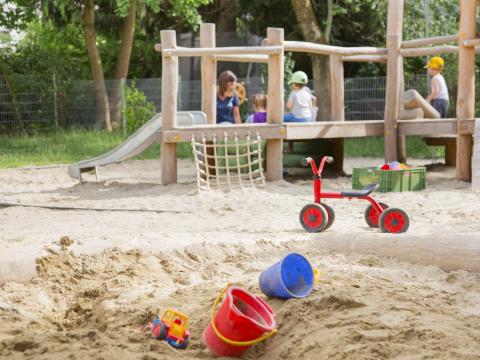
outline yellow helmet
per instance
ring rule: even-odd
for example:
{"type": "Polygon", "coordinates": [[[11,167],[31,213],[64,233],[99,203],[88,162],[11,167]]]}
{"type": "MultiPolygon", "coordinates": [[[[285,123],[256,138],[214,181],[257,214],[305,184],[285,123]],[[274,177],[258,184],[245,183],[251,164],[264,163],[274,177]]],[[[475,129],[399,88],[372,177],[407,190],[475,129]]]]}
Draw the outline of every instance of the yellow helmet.
{"type": "Polygon", "coordinates": [[[444,66],[444,61],[441,57],[437,56],[431,58],[426,66],[426,68],[429,68],[437,70],[443,70],[444,66]]]}

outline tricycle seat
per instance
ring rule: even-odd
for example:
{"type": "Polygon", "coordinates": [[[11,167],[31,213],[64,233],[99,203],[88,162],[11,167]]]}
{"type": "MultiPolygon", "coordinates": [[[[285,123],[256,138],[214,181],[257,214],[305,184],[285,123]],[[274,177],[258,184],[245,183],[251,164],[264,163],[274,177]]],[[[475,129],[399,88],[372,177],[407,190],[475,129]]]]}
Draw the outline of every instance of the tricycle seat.
{"type": "Polygon", "coordinates": [[[341,192],[342,196],[349,197],[362,197],[367,196],[377,189],[379,186],[379,184],[370,184],[366,186],[361,190],[353,190],[345,191],[341,192]]]}

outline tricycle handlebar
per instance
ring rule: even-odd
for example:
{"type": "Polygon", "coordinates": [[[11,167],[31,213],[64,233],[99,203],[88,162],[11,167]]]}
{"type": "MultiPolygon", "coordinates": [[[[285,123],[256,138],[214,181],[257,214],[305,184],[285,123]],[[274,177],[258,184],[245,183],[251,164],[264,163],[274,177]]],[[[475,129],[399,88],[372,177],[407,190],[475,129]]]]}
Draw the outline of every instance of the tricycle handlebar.
{"type": "Polygon", "coordinates": [[[321,160],[318,169],[317,167],[314,160],[310,157],[304,158],[301,162],[303,166],[307,166],[310,164],[312,171],[315,175],[321,175],[322,172],[324,167],[325,163],[332,163],[334,160],[334,158],[329,156],[323,156],[321,160]]]}

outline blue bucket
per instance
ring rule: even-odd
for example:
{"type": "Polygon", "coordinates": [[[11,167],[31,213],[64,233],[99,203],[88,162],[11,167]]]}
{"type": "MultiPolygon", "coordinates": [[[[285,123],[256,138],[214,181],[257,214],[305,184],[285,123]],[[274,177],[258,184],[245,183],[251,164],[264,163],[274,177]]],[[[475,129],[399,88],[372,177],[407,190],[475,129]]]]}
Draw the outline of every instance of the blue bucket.
{"type": "Polygon", "coordinates": [[[260,288],[264,294],[270,297],[289,298],[302,298],[308,296],[311,292],[313,288],[314,278],[314,272],[312,267],[306,258],[299,254],[295,253],[291,253],[284,257],[283,259],[262,272],[259,279],[260,288]]]}

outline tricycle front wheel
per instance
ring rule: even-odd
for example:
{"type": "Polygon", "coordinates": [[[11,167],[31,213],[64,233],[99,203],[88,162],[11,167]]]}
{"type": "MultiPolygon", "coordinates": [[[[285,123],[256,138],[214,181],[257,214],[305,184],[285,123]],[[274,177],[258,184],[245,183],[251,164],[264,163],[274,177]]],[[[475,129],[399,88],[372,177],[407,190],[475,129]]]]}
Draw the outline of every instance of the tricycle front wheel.
{"type": "Polygon", "coordinates": [[[402,233],[407,231],[409,227],[409,218],[407,214],[403,210],[396,208],[390,208],[382,212],[379,219],[380,229],[381,227],[382,232],[387,233],[402,233]]]}
{"type": "Polygon", "coordinates": [[[324,230],[326,230],[331,227],[335,219],[335,213],[332,207],[324,203],[320,204],[324,207],[327,213],[327,223],[324,230]]]}
{"type": "Polygon", "coordinates": [[[326,227],[328,222],[328,215],[326,209],[322,205],[318,204],[309,204],[303,207],[299,215],[299,219],[302,226],[306,231],[314,233],[323,231],[326,227]]]}

